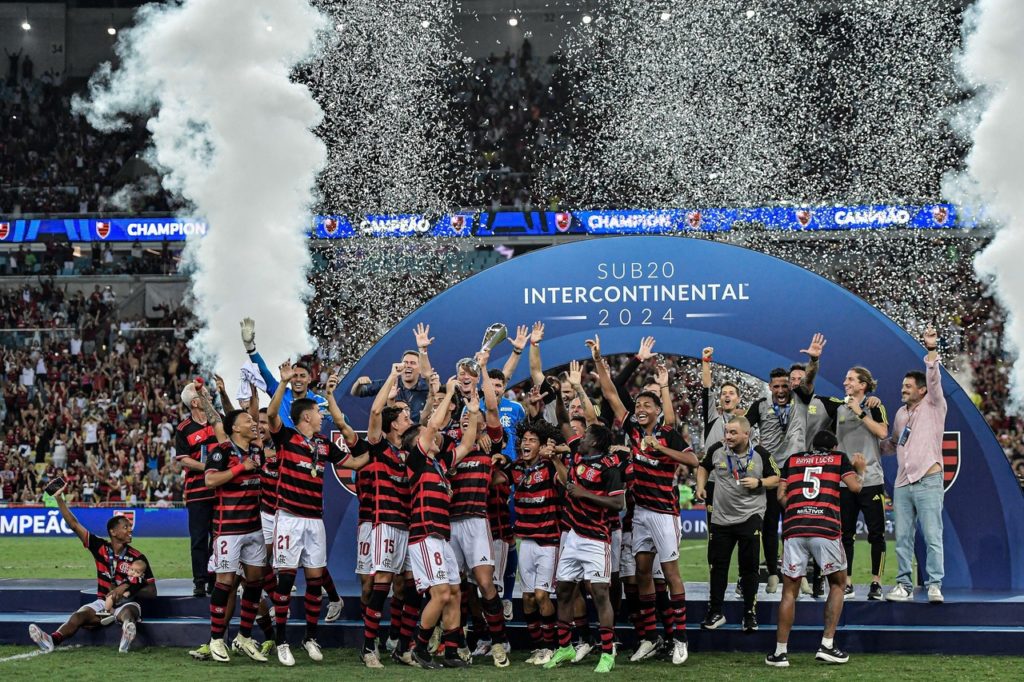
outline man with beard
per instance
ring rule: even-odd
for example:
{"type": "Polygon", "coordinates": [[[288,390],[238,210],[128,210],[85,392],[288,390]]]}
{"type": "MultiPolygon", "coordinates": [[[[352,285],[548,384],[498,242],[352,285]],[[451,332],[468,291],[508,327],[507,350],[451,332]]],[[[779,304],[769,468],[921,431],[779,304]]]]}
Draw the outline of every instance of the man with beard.
{"type": "MultiPolygon", "coordinates": [[[[415,338],[418,350],[407,350],[402,357],[402,370],[397,381],[390,384],[398,387],[394,399],[408,405],[412,423],[419,423],[422,411],[426,405],[430,392],[428,380],[433,371],[428,358],[428,350],[434,339],[430,334],[430,326],[419,323],[414,331],[415,338]]],[[[358,397],[369,397],[378,395],[382,386],[389,381],[390,377],[374,381],[366,376],[359,376],[350,390],[351,395],[358,397]]]]}

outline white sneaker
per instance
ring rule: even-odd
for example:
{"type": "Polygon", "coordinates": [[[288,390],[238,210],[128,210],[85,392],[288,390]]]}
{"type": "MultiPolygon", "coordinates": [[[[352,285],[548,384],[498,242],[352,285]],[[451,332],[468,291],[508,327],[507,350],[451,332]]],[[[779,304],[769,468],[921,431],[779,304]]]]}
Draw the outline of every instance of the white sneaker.
{"type": "Polygon", "coordinates": [[[944,598],[938,585],[929,585],[928,588],[928,599],[929,603],[944,603],[944,598]]]}
{"type": "Polygon", "coordinates": [[[136,624],[132,621],[125,621],[122,630],[122,635],[118,649],[119,653],[127,653],[137,634],[136,624]]]}
{"type": "Polygon", "coordinates": [[[370,652],[366,652],[362,654],[362,661],[367,668],[376,669],[382,669],[385,667],[381,662],[378,655],[374,650],[370,652]]]}
{"type": "Polygon", "coordinates": [[[588,642],[582,641],[575,646],[576,654],[572,662],[577,663],[581,662],[593,649],[593,645],[588,642]]]}
{"type": "Polygon", "coordinates": [[[503,599],[502,602],[503,612],[503,616],[506,621],[511,621],[514,615],[513,608],[513,603],[511,600],[503,599]]]}
{"type": "Polygon", "coordinates": [[[886,596],[887,601],[905,602],[913,600],[913,589],[901,583],[898,583],[886,596]]]}
{"type": "Polygon", "coordinates": [[[327,613],[325,617],[325,622],[334,622],[338,620],[342,614],[342,610],[345,602],[340,598],[338,601],[329,602],[327,613]]]}
{"type": "Polygon", "coordinates": [[[490,655],[492,647],[492,641],[481,639],[472,653],[473,658],[490,655]]]}
{"type": "Polygon", "coordinates": [[[268,660],[263,653],[260,645],[250,637],[246,637],[238,634],[233,641],[232,648],[237,651],[244,654],[252,660],[260,662],[265,662],[268,660]]]}
{"type": "Polygon", "coordinates": [[[657,649],[657,643],[651,640],[643,639],[640,643],[637,649],[630,658],[630,662],[639,662],[652,655],[657,649]]]}
{"type": "Polygon", "coordinates": [[[394,652],[397,648],[399,643],[399,639],[392,639],[390,638],[386,640],[385,646],[388,653],[394,652]]]}
{"type": "Polygon", "coordinates": [[[769,594],[775,594],[778,590],[780,581],[778,576],[773,574],[768,577],[765,589],[765,592],[769,594]]]}
{"type": "Polygon", "coordinates": [[[472,653],[468,647],[459,647],[457,650],[457,654],[460,659],[467,663],[472,663],[472,653]]]}
{"type": "Polygon", "coordinates": [[[319,662],[323,660],[323,656],[319,645],[315,639],[307,639],[302,642],[303,649],[305,649],[311,660],[319,662]]]}
{"type": "Polygon", "coordinates": [[[495,666],[501,668],[508,667],[510,663],[505,648],[499,645],[497,646],[491,646],[491,654],[495,666]]]}
{"type": "Polygon", "coordinates": [[[211,659],[218,662],[226,662],[230,661],[230,657],[228,653],[227,646],[223,638],[219,638],[217,639],[212,639],[209,644],[211,659]]]}
{"type": "Polygon", "coordinates": [[[550,661],[553,656],[553,651],[547,648],[538,650],[536,654],[533,658],[534,665],[540,666],[545,664],[550,661]]]}
{"type": "Polygon", "coordinates": [[[813,592],[811,586],[806,577],[802,577],[800,585],[800,593],[804,595],[811,595],[813,592]]]}
{"type": "Polygon", "coordinates": [[[435,626],[428,643],[428,651],[432,656],[438,650],[442,633],[440,626],[435,626]]]}
{"type": "Polygon", "coordinates": [[[295,665],[295,661],[290,649],[290,645],[286,643],[277,646],[277,656],[279,661],[282,665],[290,667],[295,665]]]}
{"type": "Polygon", "coordinates": [[[675,641],[672,653],[672,663],[675,665],[680,665],[688,659],[688,647],[687,642],[675,641]]]}
{"type": "Polygon", "coordinates": [[[30,637],[44,653],[49,653],[53,651],[55,646],[50,635],[34,624],[29,625],[29,633],[30,637]]]}

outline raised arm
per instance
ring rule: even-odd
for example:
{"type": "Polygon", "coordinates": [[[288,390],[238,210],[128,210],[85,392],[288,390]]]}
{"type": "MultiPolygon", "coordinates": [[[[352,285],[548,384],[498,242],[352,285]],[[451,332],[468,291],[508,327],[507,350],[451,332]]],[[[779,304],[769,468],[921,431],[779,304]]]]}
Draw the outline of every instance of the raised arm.
{"type": "Polygon", "coordinates": [[[712,386],[712,371],[713,347],[705,347],[702,352],[701,377],[702,387],[709,390],[712,386]]]}
{"type": "Polygon", "coordinates": [[[588,426],[598,422],[598,417],[595,407],[584,389],[582,385],[582,365],[576,360],[572,360],[569,367],[568,380],[583,408],[585,420],[588,426]]]}
{"type": "Polygon", "coordinates": [[[529,328],[525,325],[518,325],[515,338],[508,339],[514,350],[504,364],[502,371],[507,380],[510,380],[517,368],[524,348],[529,338],[529,328]]]}
{"type": "Polygon", "coordinates": [[[611,408],[614,418],[618,421],[623,421],[628,413],[613,384],[607,366],[602,362],[599,337],[595,334],[594,339],[588,339],[585,343],[591,351],[603,396],[611,408]]]}
{"type": "Polygon", "coordinates": [[[332,372],[328,377],[325,387],[329,413],[335,425],[340,431],[346,444],[351,448],[358,440],[358,436],[349,424],[336,401],[335,392],[340,380],[337,373],[332,372]]]}
{"type": "Polygon", "coordinates": [[[641,338],[640,346],[636,354],[628,359],[626,364],[613,380],[617,394],[624,405],[632,405],[627,385],[642,363],[645,362],[653,356],[653,349],[655,342],[654,336],[650,336],[641,338]]]}
{"type": "Polygon", "coordinates": [[[544,335],[544,324],[538,320],[534,324],[529,338],[530,342],[529,361],[531,378],[534,385],[539,387],[544,381],[543,366],[541,361],[540,344],[544,335]]]}
{"type": "Polygon", "coordinates": [[[942,387],[939,357],[938,352],[938,336],[936,330],[932,327],[928,327],[923,335],[923,339],[927,354],[925,358],[927,394],[924,399],[935,406],[945,401],[942,387]]]}
{"type": "Polygon", "coordinates": [[[225,414],[235,409],[230,397],[226,390],[223,378],[218,375],[215,375],[215,382],[219,397],[220,397],[223,409],[225,410],[225,414]]]}
{"type": "Polygon", "coordinates": [[[256,386],[250,383],[249,385],[250,391],[250,397],[248,411],[254,422],[259,423],[259,399],[256,386]]]}
{"type": "Polygon", "coordinates": [[[372,444],[378,443],[382,436],[382,411],[387,405],[390,393],[403,369],[403,363],[393,363],[390,374],[376,395],[370,409],[367,433],[367,441],[372,444]]]}
{"type": "Polygon", "coordinates": [[[669,382],[669,374],[667,366],[659,363],[656,374],[656,380],[659,386],[660,398],[662,403],[663,417],[663,423],[668,428],[674,428],[677,422],[677,418],[672,401],[672,395],[669,382]]]}
{"type": "Polygon", "coordinates": [[[281,380],[274,390],[270,404],[267,411],[268,419],[271,433],[276,433],[280,430],[283,424],[280,418],[279,412],[281,407],[286,386],[294,374],[294,371],[289,360],[285,360],[285,362],[280,365],[279,370],[281,380]]]}
{"type": "Polygon", "coordinates": [[[83,526],[82,526],[68,506],[64,497],[64,492],[68,485],[66,482],[53,496],[56,500],[63,519],[84,544],[88,544],[89,531],[83,526]]]}
{"type": "Polygon", "coordinates": [[[453,376],[447,381],[445,395],[434,411],[427,423],[421,430],[418,439],[421,449],[425,452],[429,449],[438,431],[445,426],[445,421],[458,384],[457,378],[453,376]]]}
{"type": "Polygon", "coordinates": [[[495,393],[493,385],[487,375],[487,363],[489,359],[489,350],[476,353],[475,358],[480,367],[480,372],[482,379],[481,384],[481,388],[486,410],[486,419],[488,428],[492,429],[501,428],[501,423],[498,408],[498,398],[495,393]]]}
{"type": "Polygon", "coordinates": [[[255,321],[250,318],[244,318],[240,323],[241,336],[244,347],[251,361],[256,364],[267,386],[268,393],[272,394],[277,390],[278,381],[273,375],[260,354],[256,352],[255,339],[255,321]]]}
{"type": "Polygon", "coordinates": [[[199,394],[201,401],[201,406],[205,414],[208,424],[213,426],[217,440],[221,443],[225,442],[230,439],[223,427],[223,421],[221,416],[213,406],[210,395],[206,387],[204,386],[200,389],[199,394]]]}
{"type": "Polygon", "coordinates": [[[414,336],[418,351],[419,367],[420,377],[429,377],[434,372],[428,356],[428,350],[435,338],[429,335],[430,327],[420,322],[414,330],[414,336]]]}
{"type": "Polygon", "coordinates": [[[479,424],[479,398],[474,387],[470,392],[469,398],[466,408],[471,415],[466,429],[463,433],[460,442],[456,448],[454,463],[455,465],[471,452],[477,448],[477,439],[479,424]]]}
{"type": "Polygon", "coordinates": [[[813,390],[814,384],[819,368],[819,362],[822,351],[827,342],[824,336],[820,333],[815,333],[807,349],[803,349],[799,352],[809,356],[809,361],[806,367],[806,372],[801,384],[807,395],[813,395],[813,390]]]}

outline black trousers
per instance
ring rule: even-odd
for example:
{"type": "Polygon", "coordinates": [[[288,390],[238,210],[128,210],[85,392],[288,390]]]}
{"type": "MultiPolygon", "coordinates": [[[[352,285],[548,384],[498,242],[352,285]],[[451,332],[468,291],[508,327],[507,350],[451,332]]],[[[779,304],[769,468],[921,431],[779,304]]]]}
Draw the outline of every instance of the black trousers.
{"type": "Polygon", "coordinates": [[[192,573],[194,582],[205,584],[208,580],[208,564],[212,551],[213,544],[212,531],[212,522],[215,500],[186,503],[186,508],[188,513],[189,531],[191,542],[191,557],[192,573]]]}
{"type": "Polygon", "coordinates": [[[728,571],[734,549],[738,546],[739,580],[742,591],[745,611],[751,610],[754,606],[758,583],[758,567],[760,552],[759,542],[762,526],[762,518],[755,515],[741,523],[730,525],[709,525],[709,536],[708,549],[710,569],[710,582],[709,613],[721,613],[728,580],[728,571]]]}
{"type": "Polygon", "coordinates": [[[880,575],[886,550],[884,500],[884,485],[863,487],[860,493],[855,494],[845,487],[841,488],[840,504],[842,524],[842,542],[847,560],[847,575],[852,576],[857,516],[862,512],[868,531],[868,540],[871,550],[872,575],[880,575]]]}
{"type": "Polygon", "coordinates": [[[767,505],[761,535],[765,564],[769,575],[779,575],[779,535],[778,528],[782,510],[774,490],[769,490],[766,495],[767,505]]]}

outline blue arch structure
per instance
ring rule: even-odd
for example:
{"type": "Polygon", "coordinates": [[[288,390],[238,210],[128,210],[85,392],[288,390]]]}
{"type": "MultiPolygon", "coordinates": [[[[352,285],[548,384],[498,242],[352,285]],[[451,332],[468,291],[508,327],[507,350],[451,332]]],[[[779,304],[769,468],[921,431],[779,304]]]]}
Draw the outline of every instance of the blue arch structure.
{"type": "MultiPolygon", "coordinates": [[[[413,327],[426,322],[437,340],[431,348],[431,362],[443,378],[453,374],[456,361],[478,350],[483,330],[495,321],[513,327],[542,319],[547,327],[542,347],[544,364],[552,368],[589,355],[583,341],[598,332],[605,355],[635,352],[641,336],[655,335],[657,351],[699,358],[703,347],[715,347],[715,362],[764,378],[770,369],[802,359],[798,352],[818,330],[828,338],[816,389],[821,394],[842,395],[841,382],[850,366],[865,365],[880,379],[879,395],[892,417],[900,404],[900,383],[907,370],[924,368],[921,343],[872,306],[845,289],[805,269],[761,253],[723,243],[687,238],[651,236],[592,239],[546,248],[492,267],[445,291],[399,323],[356,364],[338,390],[339,403],[354,425],[365,425],[370,400],[349,397],[349,388],[357,376],[381,377],[413,342],[413,327]]],[[[961,462],[957,477],[946,493],[944,514],[945,587],[998,590],[1024,589],[1024,497],[994,434],[962,388],[944,370],[943,387],[948,405],[946,431],[959,433],[961,462]]],[[[355,499],[340,489],[327,491],[331,573],[353,580],[356,509],[355,499]]],[[[501,367],[512,349],[506,342],[493,353],[491,367],[501,367]]],[[[895,457],[887,457],[886,468],[889,487],[895,476],[895,457]]],[[[526,357],[512,380],[513,384],[529,375],[526,357]]]]}

